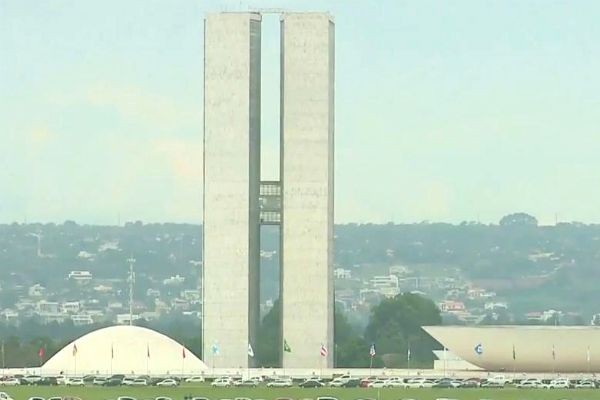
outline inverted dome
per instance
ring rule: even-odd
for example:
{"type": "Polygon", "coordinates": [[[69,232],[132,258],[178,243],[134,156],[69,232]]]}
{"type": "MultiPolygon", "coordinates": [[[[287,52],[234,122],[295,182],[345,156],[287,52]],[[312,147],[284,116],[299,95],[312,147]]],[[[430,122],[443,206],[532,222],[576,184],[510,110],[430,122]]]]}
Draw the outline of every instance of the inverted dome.
{"type": "Polygon", "coordinates": [[[181,344],[167,336],[147,328],[132,326],[114,326],[94,331],[83,336],[70,343],[58,352],[41,367],[42,374],[51,374],[81,375],[90,374],[148,374],[152,375],[175,374],[196,374],[206,369],[206,365],[197,357],[181,344]]]}

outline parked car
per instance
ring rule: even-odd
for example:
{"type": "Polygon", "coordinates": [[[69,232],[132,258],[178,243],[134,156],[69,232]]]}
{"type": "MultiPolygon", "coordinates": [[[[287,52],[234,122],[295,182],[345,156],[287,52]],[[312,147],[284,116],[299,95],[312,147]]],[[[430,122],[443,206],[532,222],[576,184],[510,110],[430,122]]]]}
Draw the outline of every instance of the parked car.
{"type": "Polygon", "coordinates": [[[362,387],[368,387],[371,382],[377,379],[377,377],[375,376],[369,376],[371,377],[367,377],[360,380],[360,382],[359,386],[362,387]]]}
{"type": "Polygon", "coordinates": [[[267,383],[267,387],[280,387],[287,388],[292,387],[292,379],[290,378],[286,378],[284,379],[278,379],[267,383]]]}
{"type": "Polygon", "coordinates": [[[39,382],[38,380],[37,385],[42,386],[54,386],[58,385],[58,382],[56,377],[43,377],[39,382]]]}
{"type": "Polygon", "coordinates": [[[306,388],[319,388],[324,386],[324,384],[320,381],[317,379],[307,379],[298,385],[299,387],[306,388]]]}
{"type": "Polygon", "coordinates": [[[376,379],[368,384],[368,387],[371,388],[383,388],[387,387],[387,380],[383,379],[376,379]]]}
{"type": "Polygon", "coordinates": [[[137,400],[136,398],[129,396],[120,396],[116,399],[119,400],[137,400]]]}
{"type": "Polygon", "coordinates": [[[342,385],[342,387],[349,388],[355,388],[360,386],[360,384],[361,380],[357,378],[354,378],[350,379],[342,385]]]}
{"type": "Polygon", "coordinates": [[[430,388],[434,385],[434,380],[426,378],[418,377],[420,378],[415,378],[409,379],[406,383],[406,387],[409,388],[430,388]]]}
{"type": "Polygon", "coordinates": [[[128,385],[133,386],[148,386],[148,380],[145,378],[136,378],[128,385]]]}
{"type": "Polygon", "coordinates": [[[482,388],[504,388],[505,386],[505,384],[501,382],[493,381],[485,381],[480,384],[481,389],[482,388]]]}
{"type": "Polygon", "coordinates": [[[578,389],[595,389],[596,387],[595,383],[593,381],[589,380],[583,380],[573,386],[578,389]]]}
{"type": "Polygon", "coordinates": [[[194,377],[189,377],[185,379],[185,382],[190,383],[203,383],[205,380],[203,376],[192,376],[194,377]]]}
{"type": "Polygon", "coordinates": [[[559,378],[557,379],[552,380],[546,385],[544,385],[545,388],[552,389],[568,389],[572,387],[571,383],[569,379],[563,378],[559,378]]]}
{"type": "Polygon", "coordinates": [[[5,392],[0,392],[0,400],[13,400],[12,397],[5,392]]]}
{"type": "Polygon", "coordinates": [[[46,400],[43,397],[35,396],[31,397],[27,400],[46,400]]]}
{"type": "Polygon", "coordinates": [[[81,378],[70,378],[66,381],[66,385],[69,386],[84,386],[85,384],[84,380],[81,378]]]}
{"type": "Polygon", "coordinates": [[[104,377],[97,377],[93,379],[91,383],[94,385],[98,385],[100,386],[105,385],[108,379],[104,377]]]}
{"type": "Polygon", "coordinates": [[[481,381],[479,379],[475,378],[470,378],[463,381],[462,380],[461,388],[476,388],[480,386],[481,385],[481,381]]]}
{"type": "Polygon", "coordinates": [[[211,384],[212,387],[230,387],[232,384],[232,379],[229,377],[221,377],[223,378],[218,378],[214,380],[211,384]]]}
{"type": "Polygon", "coordinates": [[[498,383],[502,386],[512,383],[512,379],[511,379],[505,375],[496,375],[487,379],[486,382],[493,383],[498,383]]]}
{"type": "Polygon", "coordinates": [[[538,379],[533,378],[529,378],[521,381],[516,385],[516,387],[521,389],[536,388],[543,388],[544,384],[538,379]]]}
{"type": "Polygon", "coordinates": [[[386,380],[386,386],[384,387],[393,388],[404,388],[407,386],[406,385],[403,378],[397,377],[393,377],[386,380]]]}
{"type": "Polygon", "coordinates": [[[258,383],[254,380],[250,379],[243,379],[234,382],[234,386],[239,387],[257,387],[258,383]]]}
{"type": "Polygon", "coordinates": [[[156,386],[167,387],[173,387],[178,386],[179,383],[174,379],[169,378],[160,381],[156,383],[156,386]]]}
{"type": "Polygon", "coordinates": [[[457,388],[461,386],[461,382],[459,382],[454,380],[444,379],[443,379],[436,382],[432,385],[432,388],[457,388]]]}
{"type": "Polygon", "coordinates": [[[23,377],[21,380],[21,384],[29,385],[33,385],[38,383],[42,378],[41,376],[37,375],[30,375],[23,377]]]}
{"type": "Polygon", "coordinates": [[[8,378],[1,380],[0,381],[0,385],[7,386],[16,386],[21,384],[21,382],[19,378],[12,377],[14,378],[8,378]]]}

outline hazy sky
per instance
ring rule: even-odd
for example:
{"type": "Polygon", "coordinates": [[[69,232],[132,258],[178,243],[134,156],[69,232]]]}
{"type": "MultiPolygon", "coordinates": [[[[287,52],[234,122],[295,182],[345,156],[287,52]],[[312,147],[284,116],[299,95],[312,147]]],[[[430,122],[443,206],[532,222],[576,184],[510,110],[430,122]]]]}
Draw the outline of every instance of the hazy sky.
{"type": "MultiPolygon", "coordinates": [[[[122,220],[201,222],[202,166],[202,69],[203,17],[206,12],[264,7],[331,11],[336,21],[336,222],[415,222],[423,220],[458,222],[465,220],[498,221],[501,216],[512,211],[528,211],[547,224],[559,220],[600,221],[600,1],[444,1],[240,1],[63,0],[0,0],[0,222],[74,220],[84,223],[116,223],[119,213],[122,220]]],[[[272,177],[276,167],[278,123],[278,18],[272,15],[263,22],[263,125],[265,177],[272,177]]]]}

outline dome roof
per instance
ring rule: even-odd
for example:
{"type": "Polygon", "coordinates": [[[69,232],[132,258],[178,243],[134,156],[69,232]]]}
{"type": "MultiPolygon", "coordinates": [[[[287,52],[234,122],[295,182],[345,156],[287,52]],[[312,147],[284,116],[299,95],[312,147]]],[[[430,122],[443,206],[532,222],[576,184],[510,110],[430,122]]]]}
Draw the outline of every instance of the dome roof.
{"type": "Polygon", "coordinates": [[[100,374],[148,374],[152,375],[175,374],[196,374],[208,368],[203,362],[181,344],[163,334],[147,328],[132,326],[113,326],[94,331],[83,336],[70,343],[58,352],[42,366],[41,371],[45,374],[58,374],[63,373],[69,375],[100,374]]]}

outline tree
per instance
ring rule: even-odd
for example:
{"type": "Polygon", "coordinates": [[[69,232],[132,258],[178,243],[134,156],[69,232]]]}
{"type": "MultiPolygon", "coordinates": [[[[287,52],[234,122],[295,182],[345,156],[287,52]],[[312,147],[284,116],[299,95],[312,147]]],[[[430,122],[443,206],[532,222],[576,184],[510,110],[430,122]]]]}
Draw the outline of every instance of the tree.
{"type": "MultiPolygon", "coordinates": [[[[357,334],[354,328],[349,323],[345,314],[336,308],[335,312],[334,327],[335,359],[335,367],[358,368],[362,368],[369,367],[370,362],[369,351],[369,345],[364,338],[357,334]]],[[[378,363],[377,366],[383,366],[378,363]]]]}
{"type": "Polygon", "coordinates": [[[502,218],[499,223],[502,226],[529,226],[534,227],[538,226],[538,221],[535,217],[525,213],[515,213],[507,215],[502,218]]]}
{"type": "Polygon", "coordinates": [[[282,347],[281,328],[281,306],[280,301],[278,298],[274,303],[272,308],[263,318],[260,325],[257,339],[255,352],[259,366],[266,367],[279,367],[280,365],[282,347]]]}
{"type": "Polygon", "coordinates": [[[365,336],[367,342],[376,343],[377,356],[382,358],[386,367],[402,367],[408,365],[408,350],[410,349],[412,366],[423,365],[430,365],[433,360],[432,350],[439,347],[438,343],[420,328],[426,325],[440,325],[442,320],[439,309],[431,300],[415,294],[405,293],[390,299],[386,299],[372,309],[369,323],[366,329],[365,336]]]}

